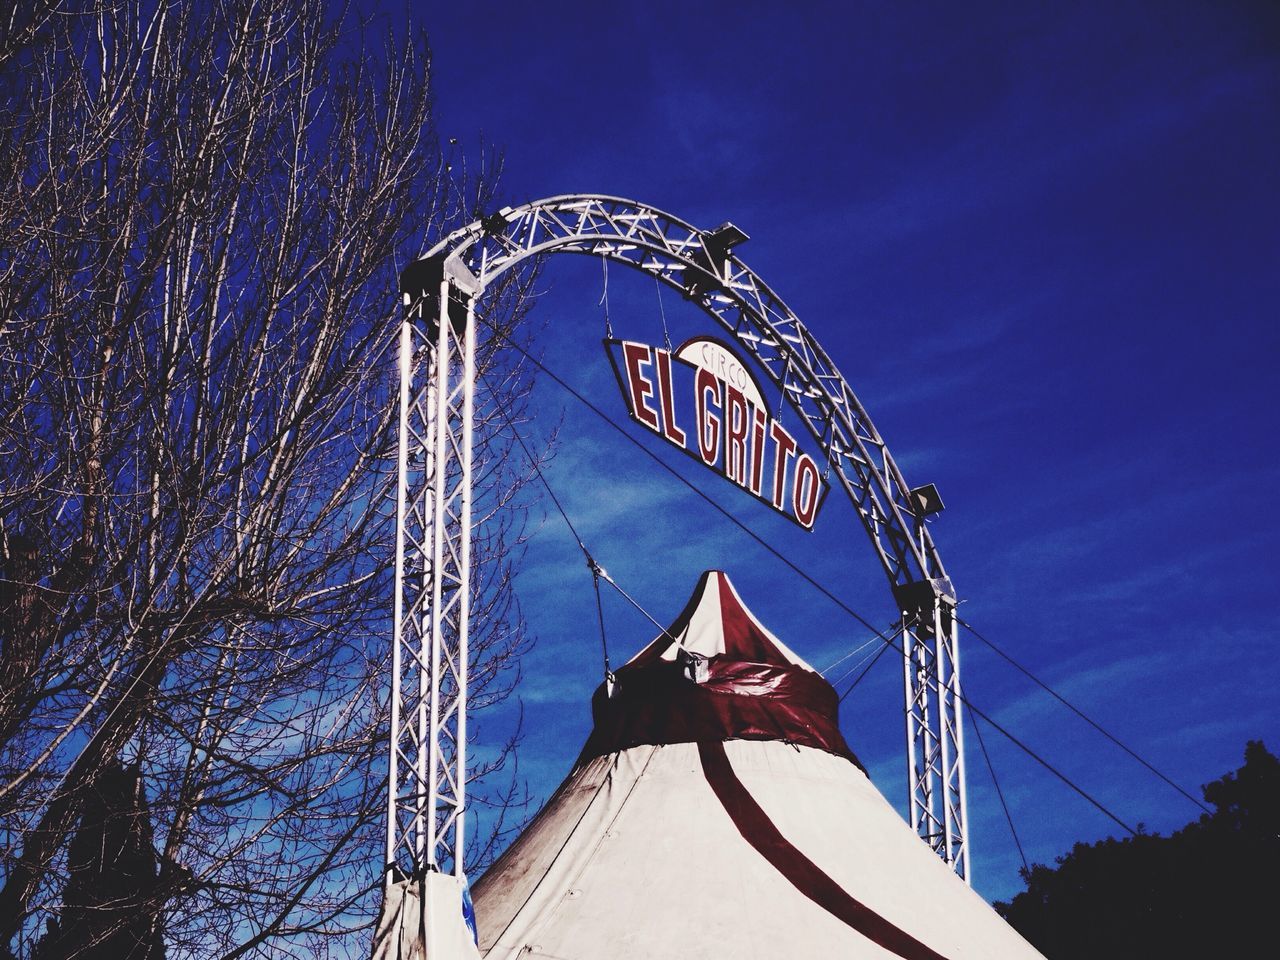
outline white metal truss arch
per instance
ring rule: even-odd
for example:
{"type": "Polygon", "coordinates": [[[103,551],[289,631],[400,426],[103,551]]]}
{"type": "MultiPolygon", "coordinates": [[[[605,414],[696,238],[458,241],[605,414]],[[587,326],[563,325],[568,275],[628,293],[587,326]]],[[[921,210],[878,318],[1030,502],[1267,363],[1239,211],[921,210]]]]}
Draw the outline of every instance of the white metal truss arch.
{"type": "Polygon", "coordinates": [[[461,874],[465,775],[466,628],[467,564],[453,565],[466,548],[451,541],[469,531],[469,417],[476,302],[498,276],[527,259],[559,251],[599,256],[652,275],[702,307],[758,364],[824,451],[829,465],[857,511],[902,610],[910,814],[913,827],[962,876],[969,877],[965,822],[965,784],[954,592],[925,521],[933,505],[909,487],[875,426],[831,359],[795,314],[731,249],[746,237],[728,225],[706,232],[662,211],[623,198],[570,194],[502,210],[451,234],[401,275],[406,311],[401,341],[401,434],[396,571],[395,660],[387,860],[405,871],[438,869],[461,874]],[[439,606],[460,595],[442,615],[439,606]]]}

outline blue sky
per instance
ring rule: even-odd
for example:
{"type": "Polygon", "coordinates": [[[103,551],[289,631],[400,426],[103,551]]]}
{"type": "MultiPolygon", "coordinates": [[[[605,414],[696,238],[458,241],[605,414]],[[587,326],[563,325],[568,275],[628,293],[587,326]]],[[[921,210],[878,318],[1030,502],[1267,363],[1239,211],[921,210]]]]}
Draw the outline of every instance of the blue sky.
{"type": "MultiPolygon", "coordinates": [[[[1246,738],[1280,748],[1277,656],[1276,364],[1280,357],[1280,9],[1269,3],[950,4],[643,4],[493,2],[479,15],[461,5],[425,5],[414,14],[432,36],[440,133],[473,154],[482,142],[501,148],[509,203],[576,191],[633,197],[705,228],[730,219],[752,236],[738,253],[814,331],[863,402],[912,484],[936,482],[949,507],[932,528],[968,620],[1190,791],[1240,764],[1246,738]]],[[[538,432],[564,419],[564,442],[549,475],[590,545],[617,580],[664,622],[675,616],[702,568],[726,568],[761,619],[820,669],[866,639],[866,633],[547,382],[538,388],[538,432]]],[[[563,777],[589,727],[588,697],[600,674],[589,576],[559,519],[549,514],[536,527],[521,580],[522,602],[540,644],[525,662],[523,771],[542,796],[563,777]]],[[[963,638],[964,681],[970,697],[1129,822],[1167,833],[1199,812],[969,638],[963,638]]],[[[894,605],[853,512],[833,494],[810,536],[655,442],[652,447],[874,622],[889,623],[894,605]]],[[[603,350],[600,264],[564,256],[548,264],[538,311],[547,365],[625,417],[603,350]]],[[[1029,858],[1042,863],[1115,827],[989,728],[985,737],[1029,858]]],[[[903,801],[901,671],[887,656],[844,704],[844,731],[890,801],[903,801]]],[[[976,888],[991,899],[1016,893],[1018,858],[977,749],[969,750],[970,810],[976,888]]],[[[662,342],[653,282],[610,270],[610,315],[620,336],[662,342]]],[[[613,657],[625,660],[653,631],[614,597],[607,604],[613,657]]],[[[709,322],[669,293],[663,303],[673,334],[712,330],[709,322]]]]}

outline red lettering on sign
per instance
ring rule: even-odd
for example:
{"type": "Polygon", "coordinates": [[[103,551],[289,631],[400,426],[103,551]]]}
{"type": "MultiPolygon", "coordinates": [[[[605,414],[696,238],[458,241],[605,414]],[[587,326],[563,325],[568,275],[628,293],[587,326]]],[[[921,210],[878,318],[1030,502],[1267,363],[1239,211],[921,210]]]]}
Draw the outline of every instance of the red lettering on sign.
{"type": "Polygon", "coordinates": [[[664,437],[682,448],[686,442],[686,435],[675,422],[671,364],[671,355],[667,350],[655,350],[658,374],[658,385],[664,437]]]}
{"type": "Polygon", "coordinates": [[[732,385],[726,385],[725,419],[726,423],[725,466],[725,473],[728,479],[742,486],[746,486],[746,441],[750,424],[748,403],[742,393],[732,385]]]}
{"type": "Polygon", "coordinates": [[[712,373],[704,368],[699,368],[696,376],[697,412],[699,439],[699,452],[704,464],[715,466],[719,458],[720,440],[720,419],[711,412],[711,404],[708,400],[708,393],[717,408],[722,406],[720,382],[712,373]]]}
{"type": "Polygon", "coordinates": [[[797,438],[773,418],[750,371],[728,347],[706,338],[694,338],[678,351],[608,337],[606,347],[619,386],[632,419],[807,530],[813,530],[829,489],[822,460],[804,452],[797,438]]]}
{"type": "Polygon", "coordinates": [[[648,365],[652,363],[653,348],[640,344],[626,342],[622,344],[628,381],[633,416],[656,432],[658,428],[658,419],[655,411],[645,403],[646,397],[653,395],[653,383],[641,374],[641,365],[648,365]]]}
{"type": "Polygon", "coordinates": [[[752,458],[750,489],[753,494],[757,496],[761,494],[767,416],[762,409],[754,409],[751,450],[752,458]]]}
{"type": "Polygon", "coordinates": [[[819,472],[816,462],[807,454],[801,453],[797,459],[792,500],[793,511],[796,519],[805,529],[810,529],[813,525],[819,498],[819,472]]]}
{"type": "Polygon", "coordinates": [[[777,509],[783,510],[783,496],[788,462],[795,454],[797,443],[780,423],[773,422],[770,432],[775,444],[774,481],[772,495],[772,502],[777,509]]]}

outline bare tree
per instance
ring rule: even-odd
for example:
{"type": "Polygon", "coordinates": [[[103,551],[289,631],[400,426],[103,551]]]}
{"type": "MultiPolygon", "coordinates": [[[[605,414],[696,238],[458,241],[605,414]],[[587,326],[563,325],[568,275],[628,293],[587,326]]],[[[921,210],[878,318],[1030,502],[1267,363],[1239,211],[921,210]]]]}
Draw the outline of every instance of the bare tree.
{"type": "MultiPolygon", "coordinates": [[[[367,28],[321,0],[67,0],[16,5],[0,28],[0,405],[0,944],[24,952],[57,909],[67,875],[67,846],[101,778],[125,761],[145,780],[159,864],[147,922],[164,935],[169,956],[322,955],[349,949],[376,907],[386,705],[391,381],[398,269],[428,241],[489,206],[497,172],[491,158],[472,176],[442,153],[433,130],[425,39],[370,49],[367,28]]],[[[505,510],[521,484],[498,429],[527,394],[529,377],[497,348],[524,311],[528,279],[515,279],[493,299],[480,363],[501,396],[485,399],[477,449],[484,523],[476,551],[475,700],[491,704],[508,693],[524,636],[510,581],[520,539],[519,513],[505,510]]]]}

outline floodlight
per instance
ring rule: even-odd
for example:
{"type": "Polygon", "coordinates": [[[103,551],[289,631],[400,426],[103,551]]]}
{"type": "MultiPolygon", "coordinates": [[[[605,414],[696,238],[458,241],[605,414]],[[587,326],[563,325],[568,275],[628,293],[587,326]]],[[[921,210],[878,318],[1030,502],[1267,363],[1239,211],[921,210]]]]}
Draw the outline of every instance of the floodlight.
{"type": "Polygon", "coordinates": [[[941,513],[945,508],[935,484],[930,483],[914,489],[910,493],[910,503],[916,516],[922,518],[941,513]]]}
{"type": "Polygon", "coordinates": [[[704,245],[713,246],[723,251],[727,251],[748,240],[749,236],[735,225],[727,221],[710,231],[705,231],[703,235],[704,245]]]}

